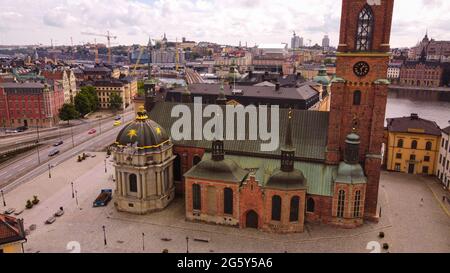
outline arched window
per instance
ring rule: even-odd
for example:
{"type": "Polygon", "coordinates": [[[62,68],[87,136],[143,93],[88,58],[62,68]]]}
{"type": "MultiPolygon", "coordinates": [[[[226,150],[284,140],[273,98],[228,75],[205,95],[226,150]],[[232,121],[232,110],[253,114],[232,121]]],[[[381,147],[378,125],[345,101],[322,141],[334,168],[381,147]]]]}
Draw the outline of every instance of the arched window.
{"type": "Polygon", "coordinates": [[[411,145],[411,149],[417,149],[418,145],[418,142],[415,140],[413,140],[411,145]]]}
{"type": "Polygon", "coordinates": [[[272,220],[275,221],[281,221],[281,205],[282,201],[280,196],[276,195],[272,197],[272,220]]]}
{"type": "Polygon", "coordinates": [[[200,156],[196,155],[195,155],[193,159],[193,166],[195,166],[199,163],[200,163],[202,159],[201,158],[200,156]]]}
{"type": "Polygon", "coordinates": [[[342,218],[344,217],[345,199],[345,192],[344,190],[340,190],[338,196],[338,202],[337,213],[337,217],[342,218]]]}
{"type": "Polygon", "coordinates": [[[361,91],[358,90],[354,92],[353,95],[353,105],[361,105],[361,98],[362,96],[361,91]]]}
{"type": "Polygon", "coordinates": [[[300,203],[300,198],[297,196],[293,196],[295,197],[292,197],[290,205],[290,222],[298,222],[299,220],[299,213],[300,207],[299,209],[300,203]]]}
{"type": "Polygon", "coordinates": [[[197,184],[193,184],[192,189],[192,194],[193,206],[193,210],[201,210],[201,186],[197,184]]]}
{"type": "Polygon", "coordinates": [[[314,199],[310,197],[310,198],[307,199],[307,212],[313,213],[315,210],[315,203],[314,199]]]}
{"type": "Polygon", "coordinates": [[[372,41],[374,21],[374,18],[372,10],[370,6],[366,5],[360,13],[358,19],[358,25],[356,37],[356,51],[370,51],[372,48],[372,41]]]}
{"type": "Polygon", "coordinates": [[[432,149],[432,142],[427,142],[426,145],[426,150],[431,151],[432,149]]]}
{"type": "Polygon", "coordinates": [[[404,140],[403,139],[399,139],[397,145],[398,148],[403,148],[404,142],[404,140]]]}
{"type": "Polygon", "coordinates": [[[233,213],[233,190],[229,188],[225,188],[224,191],[224,214],[227,214],[232,215],[233,213]]]}
{"type": "Polygon", "coordinates": [[[359,190],[355,192],[354,207],[353,216],[354,218],[358,218],[360,217],[361,199],[361,190],[360,192],[359,190]]]}
{"type": "Polygon", "coordinates": [[[135,193],[137,193],[138,190],[136,189],[138,188],[137,185],[137,178],[136,174],[130,174],[129,179],[129,188],[130,192],[135,193]]]}

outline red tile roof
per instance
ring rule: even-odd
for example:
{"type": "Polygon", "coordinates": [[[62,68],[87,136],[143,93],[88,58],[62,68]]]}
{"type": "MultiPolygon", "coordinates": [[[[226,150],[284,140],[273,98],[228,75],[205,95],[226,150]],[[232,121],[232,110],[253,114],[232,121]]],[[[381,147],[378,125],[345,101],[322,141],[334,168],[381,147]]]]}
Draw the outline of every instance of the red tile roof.
{"type": "Polygon", "coordinates": [[[23,220],[12,217],[5,215],[1,215],[0,213],[0,244],[5,244],[19,241],[26,240],[26,237],[23,225],[23,220]]]}

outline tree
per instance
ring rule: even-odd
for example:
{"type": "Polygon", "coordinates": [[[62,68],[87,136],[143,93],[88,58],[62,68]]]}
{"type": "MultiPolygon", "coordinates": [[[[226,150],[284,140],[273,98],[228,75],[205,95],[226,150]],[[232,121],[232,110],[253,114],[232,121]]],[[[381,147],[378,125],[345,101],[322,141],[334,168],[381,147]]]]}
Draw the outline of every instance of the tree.
{"type": "Polygon", "coordinates": [[[143,97],[145,96],[144,81],[138,81],[137,85],[138,89],[138,91],[137,92],[139,97],[143,97]]]}
{"type": "Polygon", "coordinates": [[[87,95],[82,93],[79,93],[75,98],[74,103],[75,101],[75,107],[78,112],[83,116],[91,112],[91,105],[89,99],[87,95]]]}
{"type": "Polygon", "coordinates": [[[109,108],[114,112],[116,112],[121,109],[123,105],[123,101],[122,97],[115,93],[112,93],[109,98],[110,107],[109,108]]]}
{"type": "Polygon", "coordinates": [[[69,104],[65,103],[59,111],[59,118],[64,121],[67,121],[69,125],[71,119],[72,120],[79,118],[79,112],[78,112],[73,104],[69,104]]]}
{"type": "Polygon", "coordinates": [[[98,110],[99,106],[99,100],[95,87],[91,86],[83,86],[85,87],[81,87],[81,89],[80,94],[84,94],[88,99],[90,103],[91,107],[90,111],[94,111],[98,110]]]}

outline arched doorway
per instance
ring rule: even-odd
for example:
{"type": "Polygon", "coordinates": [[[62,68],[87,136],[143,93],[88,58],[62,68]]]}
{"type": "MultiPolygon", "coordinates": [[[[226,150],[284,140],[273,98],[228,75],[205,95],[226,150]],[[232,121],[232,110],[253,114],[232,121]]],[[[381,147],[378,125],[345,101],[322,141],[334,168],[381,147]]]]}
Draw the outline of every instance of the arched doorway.
{"type": "Polygon", "coordinates": [[[253,210],[249,210],[251,211],[247,212],[246,219],[246,228],[251,228],[258,229],[258,214],[253,210]]]}
{"type": "Polygon", "coordinates": [[[173,164],[174,180],[178,182],[181,182],[182,180],[181,160],[180,156],[177,154],[173,164]]]}

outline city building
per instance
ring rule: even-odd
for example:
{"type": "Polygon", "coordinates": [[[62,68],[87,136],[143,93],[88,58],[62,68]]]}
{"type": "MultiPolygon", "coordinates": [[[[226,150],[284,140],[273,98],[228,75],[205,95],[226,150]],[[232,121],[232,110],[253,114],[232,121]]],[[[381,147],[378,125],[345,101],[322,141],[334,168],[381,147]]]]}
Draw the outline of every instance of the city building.
{"type": "Polygon", "coordinates": [[[422,87],[427,87],[432,88],[441,87],[443,83],[443,75],[444,69],[440,62],[432,61],[428,61],[425,54],[425,50],[423,50],[422,55],[419,61],[406,61],[400,69],[400,77],[399,81],[400,85],[422,87]]]}
{"type": "Polygon", "coordinates": [[[116,177],[117,179],[114,194],[115,205],[117,210],[136,214],[145,214],[165,209],[175,197],[175,187],[173,177],[173,162],[175,158],[172,151],[173,145],[165,129],[150,119],[142,106],[135,121],[129,124],[118,134],[116,142],[113,149],[113,155],[116,177]]]}
{"type": "Polygon", "coordinates": [[[439,152],[439,158],[436,175],[443,185],[449,192],[450,190],[450,143],[449,145],[450,139],[450,127],[449,127],[442,129],[442,134],[439,152]]]}
{"type": "Polygon", "coordinates": [[[59,122],[59,111],[64,103],[64,93],[63,88],[50,86],[46,84],[36,83],[0,83],[0,120],[3,127],[15,128],[20,126],[33,127],[51,127],[56,126],[59,122]]]}
{"type": "Polygon", "coordinates": [[[291,48],[294,49],[298,49],[302,47],[303,47],[303,38],[299,36],[294,32],[293,37],[291,39],[291,48]]]}
{"type": "Polygon", "coordinates": [[[414,60],[420,59],[423,51],[425,51],[427,58],[427,60],[431,61],[446,62],[450,62],[450,41],[438,41],[429,38],[427,33],[420,43],[414,47],[410,49],[409,57],[414,60]]]}
{"type": "Polygon", "coordinates": [[[388,71],[387,78],[392,82],[396,82],[398,81],[400,77],[400,73],[402,65],[401,63],[390,63],[388,67],[388,71]]]}
{"type": "Polygon", "coordinates": [[[24,253],[23,244],[27,241],[24,227],[23,220],[12,217],[6,215],[0,214],[0,254],[7,253],[24,253]]]}
{"type": "Polygon", "coordinates": [[[86,82],[85,85],[90,85],[95,87],[98,96],[101,109],[110,109],[110,96],[113,94],[117,94],[122,98],[123,104],[121,109],[126,109],[132,102],[133,97],[137,94],[137,80],[132,78],[124,78],[120,80],[114,79],[97,80],[92,82],[86,82]]]}
{"type": "Polygon", "coordinates": [[[434,175],[436,172],[436,163],[439,156],[439,148],[441,136],[441,130],[435,122],[423,119],[416,114],[413,114],[409,117],[387,119],[387,131],[388,135],[387,150],[387,169],[393,171],[414,174],[434,175]]]}
{"type": "Polygon", "coordinates": [[[324,50],[328,50],[330,47],[330,39],[328,35],[325,35],[323,39],[322,40],[322,47],[324,50]]]}
{"type": "Polygon", "coordinates": [[[73,103],[74,99],[77,94],[77,87],[76,78],[74,73],[73,70],[69,69],[66,69],[62,70],[46,70],[42,71],[41,75],[47,80],[51,80],[56,82],[56,81],[62,84],[64,95],[64,102],[67,103],[73,103]]]}

